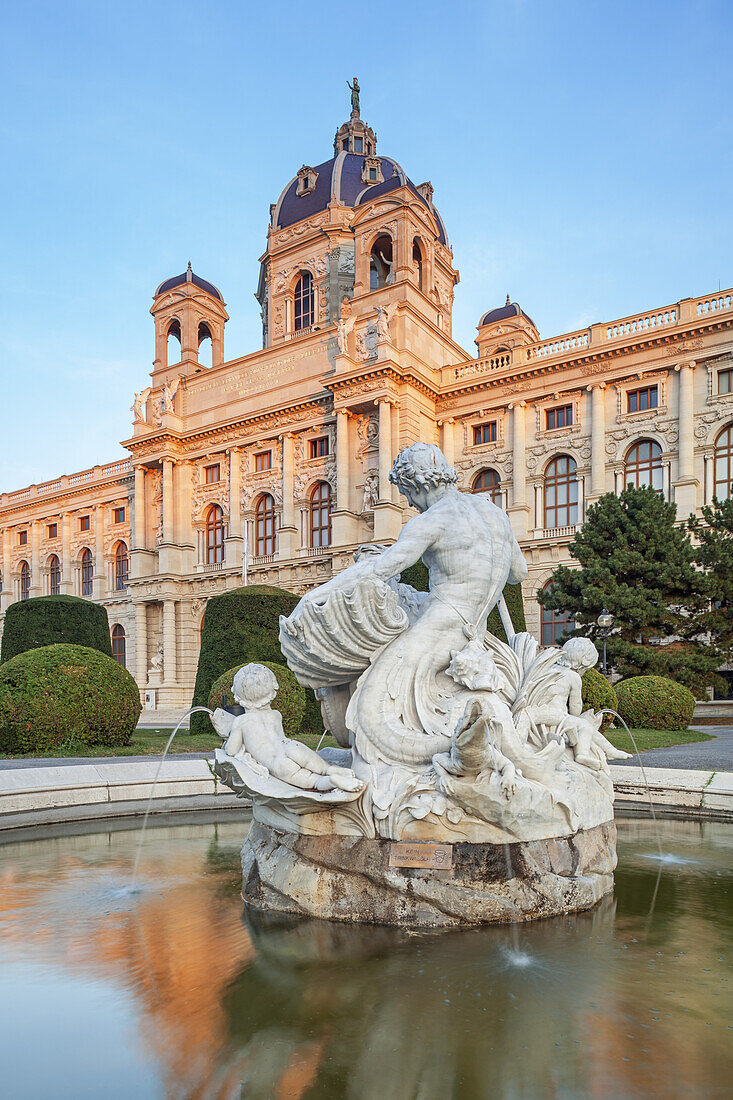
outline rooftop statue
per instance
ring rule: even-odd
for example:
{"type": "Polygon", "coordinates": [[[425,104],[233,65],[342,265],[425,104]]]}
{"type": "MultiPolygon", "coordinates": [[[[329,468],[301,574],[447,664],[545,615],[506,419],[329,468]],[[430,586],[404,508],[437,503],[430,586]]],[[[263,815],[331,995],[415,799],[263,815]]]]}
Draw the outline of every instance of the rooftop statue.
{"type": "MultiPolygon", "coordinates": [[[[253,797],[255,822],[304,838],[314,834],[338,846],[340,836],[416,842],[460,843],[482,850],[509,843],[526,846],[523,868],[533,867],[542,882],[542,903],[513,899],[521,918],[592,905],[611,888],[615,856],[612,785],[606,760],[623,756],[600,734],[601,715],[582,711],[581,674],[597,661],[596,649],[588,639],[570,639],[562,649],[541,650],[531,634],[515,633],[502,595],[506,583],[521,583],[528,570],[506,514],[485,494],[465,494],[456,489],[457,474],[436,445],[417,443],[400,451],[389,477],[416,511],[391,547],[372,544],[360,548],[353,565],[303,597],[291,616],[281,619],[280,642],[286,661],[301,683],[317,690],[325,723],[341,747],[322,754],[334,778],[330,792],[320,783],[280,783],[277,797],[240,773],[238,789],[253,797]],[[421,559],[429,569],[430,591],[421,593],[400,581],[400,574],[421,559]],[[487,632],[487,617],[497,605],[508,637],[505,643],[487,632]],[[562,851],[562,871],[551,867],[562,851]]],[[[262,834],[255,825],[247,842],[250,869],[257,864],[260,884],[266,867],[279,897],[288,896],[286,873],[272,854],[283,841],[281,834],[262,834]]],[[[334,917],[345,904],[341,887],[340,902],[307,901],[306,911],[334,917]]],[[[494,884],[478,919],[503,919],[494,884]]],[[[216,755],[224,777],[233,773],[226,749],[216,755]]],[[[453,906],[469,894],[444,887],[453,906]]],[[[382,882],[376,869],[373,880],[394,892],[394,874],[382,882]]],[[[488,888],[483,879],[470,887],[474,894],[488,888]]],[[[335,862],[354,858],[350,847],[335,862]]]]}
{"type": "Polygon", "coordinates": [[[354,76],[352,85],[347,79],[347,84],[351,91],[351,105],[353,114],[359,115],[360,109],[360,89],[357,77],[354,76]]]}

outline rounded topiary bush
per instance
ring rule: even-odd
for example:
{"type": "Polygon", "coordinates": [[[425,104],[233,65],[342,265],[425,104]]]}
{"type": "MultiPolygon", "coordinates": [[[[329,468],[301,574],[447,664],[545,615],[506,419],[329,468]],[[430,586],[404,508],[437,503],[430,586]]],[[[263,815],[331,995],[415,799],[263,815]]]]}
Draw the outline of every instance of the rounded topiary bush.
{"type": "Polygon", "coordinates": [[[57,644],[25,651],[0,666],[0,750],[9,753],[41,752],[59,748],[69,740],[91,745],[114,746],[128,744],[136,726],[141,709],[139,691],[133,677],[114,660],[95,649],[74,645],[57,644]]]}
{"type": "MultiPolygon", "coordinates": [[[[618,700],[617,693],[606,677],[596,670],[592,668],[585,673],[582,678],[582,701],[584,710],[591,709],[596,712],[605,709],[618,711],[618,700]]],[[[611,715],[605,715],[603,720],[602,729],[606,729],[612,723],[613,719],[611,715]]]]}
{"type": "Polygon", "coordinates": [[[110,657],[112,656],[109,626],[106,608],[83,598],[65,595],[38,597],[17,601],[8,607],[4,622],[0,660],[4,662],[26,651],[55,644],[71,644],[96,649],[110,657]]]}
{"type": "Polygon", "coordinates": [[[689,725],[695,706],[695,698],[687,688],[666,677],[649,675],[629,678],[616,685],[619,713],[630,728],[685,730],[689,725]]]}
{"type": "MultiPolygon", "coordinates": [[[[282,664],[269,661],[261,661],[275,674],[280,688],[270,706],[282,714],[284,731],[287,736],[295,736],[300,730],[306,703],[305,689],[300,685],[291,670],[282,664]]],[[[234,677],[238,670],[250,661],[245,661],[231,667],[215,681],[209,696],[208,706],[214,711],[217,707],[230,706],[235,703],[231,690],[234,677]]]]}
{"type": "MultiPolygon", "coordinates": [[[[279,617],[291,615],[300,598],[289,591],[268,585],[251,585],[246,587],[230,590],[208,600],[205,612],[200,652],[192,705],[208,706],[209,695],[216,680],[232,667],[238,667],[247,662],[284,663],[279,641],[279,617]]],[[[306,717],[302,727],[310,732],[323,732],[323,725],[320,716],[320,706],[315,699],[311,688],[304,689],[306,696],[306,717]]],[[[214,733],[208,715],[199,712],[191,716],[191,734],[214,733]]]]}

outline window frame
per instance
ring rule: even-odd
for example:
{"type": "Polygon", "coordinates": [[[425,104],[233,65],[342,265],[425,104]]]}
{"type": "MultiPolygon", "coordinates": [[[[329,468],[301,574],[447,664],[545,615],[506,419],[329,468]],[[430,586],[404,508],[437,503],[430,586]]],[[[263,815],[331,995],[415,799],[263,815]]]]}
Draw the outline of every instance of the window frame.
{"type": "Polygon", "coordinates": [[[259,496],[255,506],[255,522],[254,526],[255,542],[255,557],[273,556],[277,551],[277,516],[275,500],[270,493],[264,493],[259,496]]]}
{"type": "Polygon", "coordinates": [[[717,370],[717,396],[729,396],[733,394],[733,367],[722,369],[717,370]],[[721,389],[721,378],[725,378],[728,385],[728,389],[721,389]]]}
{"type": "Polygon", "coordinates": [[[472,494],[487,493],[494,504],[501,507],[502,501],[501,479],[497,470],[491,467],[486,467],[477,472],[473,480],[471,490],[472,494]],[[479,486],[479,481],[484,479],[488,480],[492,483],[484,486],[479,486]],[[494,475],[488,478],[487,475],[494,475]]]}
{"type": "Polygon", "coordinates": [[[93,584],[94,562],[92,553],[90,548],[85,547],[80,556],[80,577],[81,595],[85,597],[91,597],[93,594],[93,584]]]}
{"type": "Polygon", "coordinates": [[[555,405],[545,409],[545,431],[556,431],[572,427],[574,423],[574,403],[570,402],[560,405],[555,405]],[[558,423],[560,413],[564,414],[562,423],[558,423]],[[550,423],[552,417],[553,423],[550,423]]]}
{"type": "Polygon", "coordinates": [[[254,473],[265,472],[272,469],[272,450],[270,449],[254,453],[254,473]],[[261,464],[260,460],[266,460],[266,464],[261,464]]]}
{"type": "Polygon", "coordinates": [[[328,434],[324,434],[309,439],[308,443],[309,459],[310,461],[328,457],[330,453],[330,442],[328,434]]]}
{"type": "Polygon", "coordinates": [[[47,525],[47,537],[49,540],[58,539],[58,523],[51,523],[47,525]]]}
{"type": "Polygon", "coordinates": [[[28,533],[27,529],[22,531],[18,532],[18,545],[24,546],[28,545],[28,533]]]}
{"type": "Polygon", "coordinates": [[[579,518],[579,482],[576,460],[569,454],[559,454],[552,457],[545,467],[543,478],[543,530],[555,530],[576,526],[579,518]],[[559,465],[564,462],[566,466],[566,470],[560,470],[559,465]]]}
{"type": "MultiPolygon", "coordinates": [[[[540,605],[540,638],[542,647],[558,645],[568,633],[576,629],[575,621],[568,612],[546,608],[540,605]]],[[[548,588],[550,582],[544,586],[543,591],[548,588]]]]}
{"type": "Polygon", "coordinates": [[[90,525],[90,515],[79,517],[79,531],[83,533],[89,532],[91,528],[90,525]]]}
{"type": "Polygon", "coordinates": [[[208,485],[217,484],[222,480],[221,471],[221,462],[217,462],[204,466],[204,484],[208,485]],[[215,477],[212,471],[216,471],[215,477]]]}
{"type": "Polygon", "coordinates": [[[634,488],[650,487],[663,495],[665,494],[663,452],[661,445],[654,439],[647,437],[643,437],[632,442],[624,455],[623,474],[623,489],[632,484],[634,488]],[[646,444],[650,447],[649,459],[631,458],[633,452],[637,452],[646,444]],[[641,480],[644,470],[649,470],[649,481],[641,480]],[[654,474],[658,472],[658,485],[654,485],[654,474]],[[655,457],[655,448],[658,453],[655,457]]]}
{"type": "Polygon", "coordinates": [[[124,668],[126,668],[126,633],[124,628],[121,624],[117,623],[112,627],[111,634],[111,649],[113,659],[124,668]]]}
{"type": "Polygon", "coordinates": [[[115,507],[113,510],[113,524],[117,525],[121,524],[125,522],[125,506],[115,507]]]}
{"type": "Polygon", "coordinates": [[[627,414],[641,413],[659,409],[659,387],[658,383],[652,383],[644,386],[626,390],[626,410],[627,414]],[[647,395],[647,404],[643,406],[640,403],[642,395],[647,395]],[[632,409],[632,398],[634,399],[637,407],[632,409]],[[652,393],[654,398],[652,403],[652,393]]]}
{"type": "Polygon", "coordinates": [[[225,547],[224,542],[226,536],[223,509],[218,504],[212,504],[207,510],[205,523],[204,542],[204,561],[206,565],[222,564],[224,560],[225,547]]]}
{"type": "Polygon", "coordinates": [[[718,434],[715,440],[713,455],[713,495],[720,500],[730,499],[733,495],[733,423],[728,423],[718,434]],[[721,496],[718,490],[718,485],[726,485],[726,496],[721,496]],[[726,472],[726,477],[719,478],[718,473],[722,463],[726,472]],[[728,438],[721,443],[724,436],[728,438]]]}
{"type": "Polygon", "coordinates": [[[312,488],[309,494],[309,546],[313,549],[321,549],[330,547],[332,540],[331,514],[333,510],[333,496],[329,482],[319,480],[312,488]]]}
{"type": "Polygon", "coordinates": [[[30,565],[26,560],[22,560],[19,565],[19,582],[20,600],[26,600],[30,597],[31,579],[30,565]]]}
{"type": "Polygon", "coordinates": [[[314,323],[314,283],[312,273],[306,270],[300,270],[293,292],[293,330],[298,332],[310,329],[314,323]]]}
{"type": "Polygon", "coordinates": [[[57,554],[52,554],[49,560],[49,595],[56,596],[61,594],[61,590],[62,572],[60,559],[57,554]]]}
{"type": "Polygon", "coordinates": [[[113,569],[113,588],[115,592],[126,591],[128,587],[129,575],[129,551],[126,543],[122,539],[115,546],[113,569]]]}
{"type": "Polygon", "coordinates": [[[473,435],[473,446],[480,446],[486,444],[498,442],[498,420],[491,420],[472,425],[473,435]],[[482,438],[488,429],[489,438],[482,438]]]}

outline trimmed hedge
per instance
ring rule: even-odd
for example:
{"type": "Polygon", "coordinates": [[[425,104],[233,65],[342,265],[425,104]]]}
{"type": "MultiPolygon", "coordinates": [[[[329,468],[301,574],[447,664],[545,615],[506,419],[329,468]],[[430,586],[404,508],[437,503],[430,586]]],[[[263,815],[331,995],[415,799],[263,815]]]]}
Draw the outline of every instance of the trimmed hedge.
{"type": "MultiPolygon", "coordinates": [[[[231,590],[209,600],[205,611],[201,647],[192,705],[207,706],[212,687],[217,679],[231,668],[237,668],[249,662],[283,664],[283,658],[279,642],[279,616],[291,614],[300,598],[292,593],[274,586],[252,585],[231,590]]],[[[311,688],[304,688],[306,699],[301,731],[320,734],[324,731],[319,706],[311,688]]],[[[208,715],[199,713],[191,716],[191,733],[214,733],[208,715]]]]}
{"type": "Polygon", "coordinates": [[[695,706],[695,698],[687,688],[666,677],[649,675],[629,678],[616,685],[618,700],[618,712],[630,728],[678,730],[684,730],[688,728],[695,706]]]}
{"type": "MultiPolygon", "coordinates": [[[[616,691],[605,676],[592,667],[582,676],[582,700],[584,710],[591,709],[595,712],[605,709],[610,709],[618,712],[618,699],[616,691]]],[[[612,715],[604,715],[602,727],[602,731],[609,727],[613,720],[612,715]]]]}
{"type": "Polygon", "coordinates": [[[106,608],[84,599],[66,595],[36,597],[15,602],[9,606],[5,617],[0,656],[0,662],[5,662],[26,651],[55,644],[70,644],[95,649],[112,658],[109,624],[106,608]]]}
{"type": "MultiPolygon", "coordinates": [[[[523,602],[521,584],[506,584],[503,594],[505,598],[512,623],[516,632],[526,631],[526,623],[523,602]]],[[[399,578],[401,582],[410,585],[418,591],[429,591],[429,571],[421,560],[414,565],[403,571],[399,578]]],[[[502,625],[498,609],[494,608],[488,618],[488,631],[506,643],[506,634],[502,625]]]]}
{"type": "MultiPolygon", "coordinates": [[[[278,681],[279,689],[271,705],[273,709],[282,713],[284,733],[288,736],[295,736],[301,731],[306,699],[306,690],[298,682],[291,670],[283,664],[267,661],[262,663],[274,673],[278,681]]],[[[234,666],[217,679],[212,688],[209,698],[208,706],[214,711],[217,707],[232,706],[235,702],[231,689],[235,674],[248,661],[234,666]]]]}
{"type": "Polygon", "coordinates": [[[15,656],[0,667],[0,751],[10,754],[54,750],[70,740],[87,744],[112,746],[128,744],[137,723],[141,708],[139,691],[133,677],[113,659],[90,647],[57,644],[30,650],[15,656]]]}

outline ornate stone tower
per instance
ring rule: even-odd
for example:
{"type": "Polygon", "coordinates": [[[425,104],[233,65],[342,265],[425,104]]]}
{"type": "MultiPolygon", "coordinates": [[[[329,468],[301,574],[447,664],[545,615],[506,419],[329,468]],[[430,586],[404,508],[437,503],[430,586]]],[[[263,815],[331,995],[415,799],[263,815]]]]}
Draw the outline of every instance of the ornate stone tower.
{"type": "Polygon", "coordinates": [[[151,311],[155,321],[155,356],[153,378],[159,372],[165,372],[175,364],[177,375],[189,375],[205,369],[199,362],[199,348],[204,340],[210,339],[212,344],[212,366],[216,367],[224,361],[224,326],[228,318],[222,294],[215,286],[193,273],[190,262],[185,273],[166,280],[156,290],[151,311]],[[178,360],[168,355],[169,337],[178,341],[180,352],[178,360]]]}

